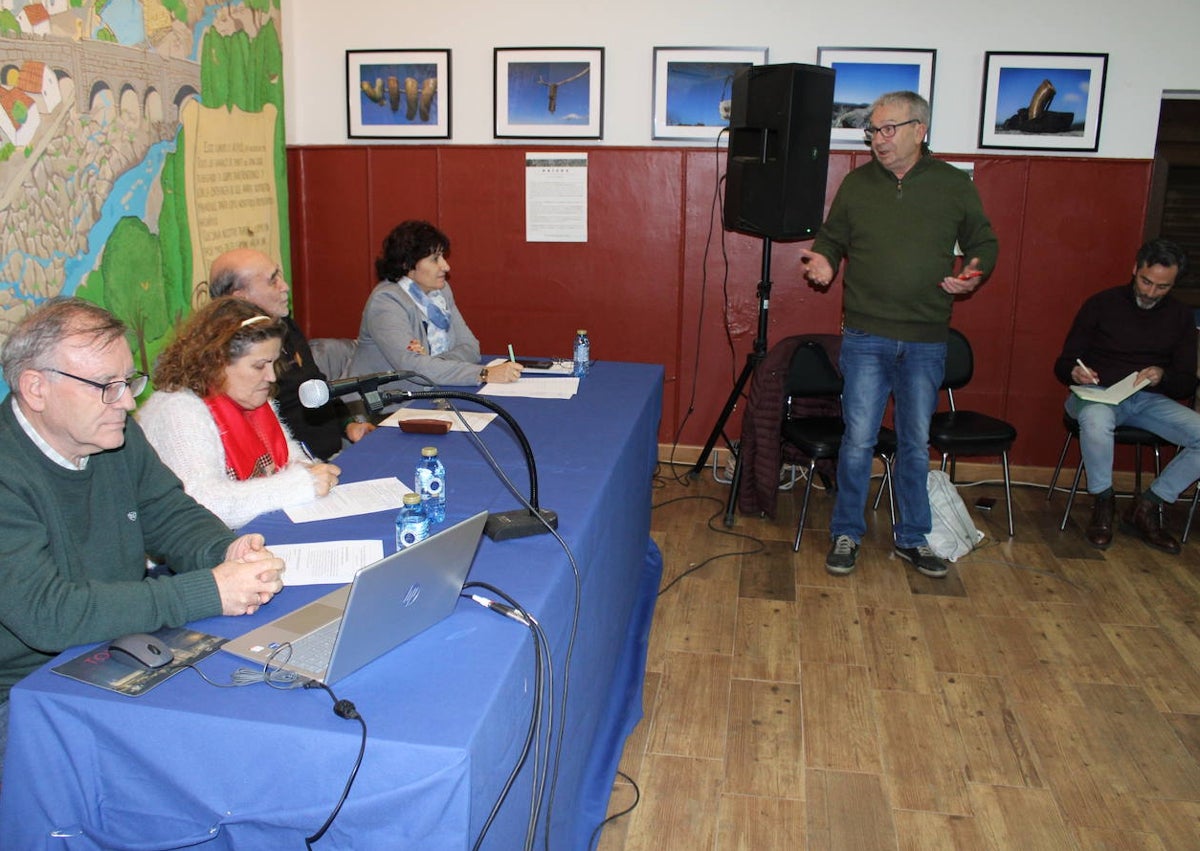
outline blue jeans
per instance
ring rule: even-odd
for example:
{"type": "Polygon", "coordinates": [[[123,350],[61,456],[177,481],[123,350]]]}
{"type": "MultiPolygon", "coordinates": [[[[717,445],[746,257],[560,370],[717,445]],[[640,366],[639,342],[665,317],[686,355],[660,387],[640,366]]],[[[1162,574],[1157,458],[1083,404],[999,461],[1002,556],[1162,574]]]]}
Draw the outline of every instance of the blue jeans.
{"type": "Polygon", "coordinates": [[[946,344],[905,342],[844,328],[839,364],[844,380],[842,406],[845,429],[838,460],[836,497],[831,524],[831,537],[846,535],[860,543],[867,530],[864,517],[877,438],[889,395],[895,400],[894,418],[899,447],[894,464],[894,487],[899,517],[894,533],[896,546],[909,548],[924,545],[932,524],[927,489],[929,466],[929,430],[945,368],[946,344]]]}
{"type": "Polygon", "coordinates": [[[9,701],[4,701],[0,706],[0,781],[3,777],[3,766],[6,749],[9,709],[9,701]]]}
{"type": "Polygon", "coordinates": [[[1102,493],[1111,487],[1114,452],[1113,431],[1116,426],[1125,425],[1146,429],[1182,448],[1149,488],[1164,502],[1173,503],[1184,490],[1200,477],[1200,413],[1161,394],[1142,390],[1115,406],[1081,400],[1070,393],[1064,408],[1080,423],[1080,446],[1087,477],[1087,491],[1092,494],[1102,493]]]}

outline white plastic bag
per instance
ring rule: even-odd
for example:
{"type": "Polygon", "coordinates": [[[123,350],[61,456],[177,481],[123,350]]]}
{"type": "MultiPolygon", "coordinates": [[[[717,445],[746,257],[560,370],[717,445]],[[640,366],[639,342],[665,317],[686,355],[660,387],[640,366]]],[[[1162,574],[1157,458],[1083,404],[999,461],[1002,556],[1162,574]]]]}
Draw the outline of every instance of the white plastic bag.
{"type": "Polygon", "coordinates": [[[927,488],[932,518],[932,528],[926,543],[938,557],[954,562],[971,551],[984,537],[984,533],[975,527],[961,497],[947,474],[940,470],[930,470],[927,480],[927,488]]]}

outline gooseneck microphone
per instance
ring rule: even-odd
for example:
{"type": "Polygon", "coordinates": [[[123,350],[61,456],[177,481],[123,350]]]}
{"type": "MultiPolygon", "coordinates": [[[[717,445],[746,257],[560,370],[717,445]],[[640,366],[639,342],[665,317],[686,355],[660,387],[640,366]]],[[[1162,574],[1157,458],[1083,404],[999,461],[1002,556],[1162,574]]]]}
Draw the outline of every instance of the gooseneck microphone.
{"type": "Polygon", "coordinates": [[[395,372],[378,374],[329,383],[316,379],[305,381],[300,388],[301,403],[307,408],[319,407],[329,400],[331,391],[340,384],[346,387],[344,393],[361,392],[369,411],[374,414],[388,404],[417,399],[458,399],[474,402],[495,412],[509,427],[518,441],[525,459],[529,475],[529,509],[490,513],[484,531],[488,536],[497,541],[546,533],[558,528],[557,512],[539,507],[536,465],[531,447],[525,434],[511,414],[498,404],[479,394],[462,391],[443,390],[427,391],[381,391],[377,389],[379,383],[386,383],[418,374],[414,373],[395,372]],[[365,391],[350,386],[356,383],[375,382],[375,387],[365,391]]]}
{"type": "Polygon", "coordinates": [[[298,393],[302,405],[307,408],[319,408],[326,404],[333,397],[359,393],[365,396],[378,390],[381,385],[410,378],[418,374],[414,372],[401,370],[397,371],[376,373],[326,382],[316,378],[307,380],[300,385],[298,393]]]}

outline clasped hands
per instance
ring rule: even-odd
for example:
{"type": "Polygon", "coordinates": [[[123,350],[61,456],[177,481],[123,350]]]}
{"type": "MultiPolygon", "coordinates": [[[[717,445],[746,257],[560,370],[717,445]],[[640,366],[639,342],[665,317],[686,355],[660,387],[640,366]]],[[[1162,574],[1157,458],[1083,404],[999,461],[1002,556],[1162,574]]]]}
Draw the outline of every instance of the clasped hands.
{"type": "Polygon", "coordinates": [[[262,534],[245,534],[234,540],[227,549],[224,561],[212,569],[222,606],[222,615],[252,614],[272,599],[283,587],[282,574],[285,563],[266,548],[262,534]]]}

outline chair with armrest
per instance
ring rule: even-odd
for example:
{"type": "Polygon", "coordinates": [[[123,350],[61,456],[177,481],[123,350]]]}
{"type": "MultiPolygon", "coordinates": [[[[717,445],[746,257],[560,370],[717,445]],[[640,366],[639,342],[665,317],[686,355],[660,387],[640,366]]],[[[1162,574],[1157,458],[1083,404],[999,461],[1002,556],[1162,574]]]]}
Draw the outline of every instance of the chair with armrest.
{"type": "Polygon", "coordinates": [[[333,381],[350,377],[349,372],[357,347],[357,340],[349,338],[316,338],[309,341],[315,363],[329,381],[333,381]]]}
{"type": "MultiPolygon", "coordinates": [[[[785,381],[785,414],[781,432],[782,442],[793,447],[809,459],[804,494],[794,542],[793,550],[798,551],[802,540],[817,463],[822,460],[837,460],[844,432],[844,424],[840,415],[792,415],[793,400],[812,398],[839,399],[842,391],[842,379],[824,348],[818,342],[806,341],[796,348],[792,356],[785,381]]],[[[896,437],[891,429],[881,428],[875,451],[884,462],[884,480],[879,487],[888,487],[892,524],[896,523],[891,490],[891,460],[896,450],[896,437]]]]}
{"type": "Polygon", "coordinates": [[[941,469],[945,470],[949,462],[951,483],[955,481],[955,462],[958,457],[1000,456],[1002,463],[1009,537],[1014,535],[1010,472],[1008,454],[1017,436],[1016,428],[1010,423],[980,412],[958,409],[954,399],[954,391],[966,386],[973,377],[973,351],[965,335],[951,327],[947,343],[946,369],[941,388],[947,392],[949,410],[935,412],[930,423],[930,445],[942,455],[941,469]]]}

